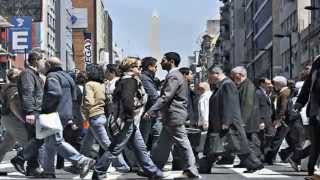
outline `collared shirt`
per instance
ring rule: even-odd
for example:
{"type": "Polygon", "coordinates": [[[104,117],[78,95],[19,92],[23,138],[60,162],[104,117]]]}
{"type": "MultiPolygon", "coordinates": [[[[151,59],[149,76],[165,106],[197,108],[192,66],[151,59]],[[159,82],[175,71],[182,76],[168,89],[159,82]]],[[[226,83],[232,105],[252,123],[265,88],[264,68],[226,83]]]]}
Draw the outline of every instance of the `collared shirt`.
{"type": "Polygon", "coordinates": [[[170,73],[176,70],[179,70],[179,68],[177,67],[173,68],[168,72],[170,73]]]}

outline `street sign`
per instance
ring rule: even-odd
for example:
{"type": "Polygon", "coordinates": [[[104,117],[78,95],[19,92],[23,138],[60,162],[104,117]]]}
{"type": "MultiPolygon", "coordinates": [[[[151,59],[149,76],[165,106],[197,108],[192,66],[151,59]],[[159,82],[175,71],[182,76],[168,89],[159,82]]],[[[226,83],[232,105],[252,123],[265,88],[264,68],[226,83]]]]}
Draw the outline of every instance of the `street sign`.
{"type": "Polygon", "coordinates": [[[32,21],[31,17],[27,16],[13,16],[11,19],[11,24],[14,26],[9,29],[9,41],[11,44],[11,52],[15,54],[20,54],[31,51],[32,45],[32,21]]]}

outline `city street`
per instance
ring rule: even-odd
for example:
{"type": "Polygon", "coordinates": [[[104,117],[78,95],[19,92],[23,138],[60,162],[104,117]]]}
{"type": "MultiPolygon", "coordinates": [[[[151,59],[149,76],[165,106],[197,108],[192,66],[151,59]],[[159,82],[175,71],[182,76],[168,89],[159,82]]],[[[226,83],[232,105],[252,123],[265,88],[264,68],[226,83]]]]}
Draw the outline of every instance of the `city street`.
{"type": "MultiPolygon", "coordinates": [[[[202,179],[207,180],[241,180],[245,179],[256,180],[277,180],[281,179],[286,180],[286,179],[295,180],[301,180],[304,178],[305,172],[295,172],[290,168],[288,164],[277,164],[273,166],[266,166],[265,169],[259,171],[253,174],[247,174],[241,173],[245,170],[241,168],[234,168],[230,165],[224,166],[220,166],[213,168],[213,174],[207,175],[202,175],[202,179]]],[[[4,161],[0,165],[0,171],[8,171],[10,175],[6,176],[0,176],[0,180],[17,179],[28,179],[21,174],[16,172],[8,160],[13,156],[14,152],[10,152],[6,157],[4,161]]],[[[136,175],[132,173],[126,174],[120,174],[113,171],[115,170],[110,170],[110,173],[108,175],[108,179],[114,180],[117,179],[146,179],[136,175]]],[[[80,179],[79,175],[74,175],[66,172],[62,170],[57,170],[56,175],[58,179],[80,179]]],[[[164,173],[169,176],[165,179],[188,179],[181,175],[182,171],[169,171],[164,173]]],[[[91,179],[91,173],[84,179],[91,179]]],[[[70,163],[66,163],[66,167],[70,165],[70,163]]]]}

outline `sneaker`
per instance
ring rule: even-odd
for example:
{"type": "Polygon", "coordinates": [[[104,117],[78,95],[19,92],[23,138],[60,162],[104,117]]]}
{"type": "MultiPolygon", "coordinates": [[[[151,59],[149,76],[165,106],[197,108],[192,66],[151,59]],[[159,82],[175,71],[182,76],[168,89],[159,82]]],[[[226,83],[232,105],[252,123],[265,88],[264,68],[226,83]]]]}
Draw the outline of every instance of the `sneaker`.
{"type": "Polygon", "coordinates": [[[11,163],[18,172],[20,172],[20,173],[25,175],[26,173],[24,166],[25,161],[23,160],[24,159],[18,156],[17,156],[10,160],[11,163]]]}
{"type": "Polygon", "coordinates": [[[90,158],[85,158],[82,162],[79,167],[80,169],[80,177],[81,179],[85,177],[89,172],[90,169],[94,166],[95,162],[96,161],[90,158]]]}

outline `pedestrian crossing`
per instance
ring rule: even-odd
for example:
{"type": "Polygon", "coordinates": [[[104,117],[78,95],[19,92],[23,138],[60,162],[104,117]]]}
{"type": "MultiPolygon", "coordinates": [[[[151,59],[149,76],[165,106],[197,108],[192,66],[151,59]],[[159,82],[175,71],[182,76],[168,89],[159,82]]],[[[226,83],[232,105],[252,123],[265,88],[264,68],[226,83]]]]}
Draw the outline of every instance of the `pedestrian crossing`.
{"type": "MultiPolygon", "coordinates": [[[[250,174],[242,173],[246,170],[243,168],[235,168],[231,165],[225,165],[215,166],[212,170],[212,174],[209,175],[205,174],[202,175],[203,179],[216,179],[214,180],[225,179],[222,177],[233,177],[236,179],[280,179],[294,179],[292,178],[302,179],[306,172],[295,172],[290,168],[288,164],[277,164],[274,166],[268,166],[261,170],[250,174]]],[[[9,171],[8,176],[0,176],[0,180],[23,179],[30,179],[19,173],[14,171],[13,166],[8,161],[0,163],[0,171],[9,171]]],[[[135,180],[142,179],[146,179],[133,173],[128,173],[124,174],[116,172],[114,168],[110,168],[108,175],[108,180],[114,180],[137,179],[135,180]]],[[[66,172],[62,170],[56,170],[57,179],[80,179],[79,175],[74,175],[66,172]]],[[[183,176],[181,171],[169,171],[164,173],[168,176],[164,179],[188,179],[183,176]]],[[[92,171],[83,179],[91,179],[92,171]]],[[[65,165],[70,167],[70,163],[67,162],[65,165]]]]}

